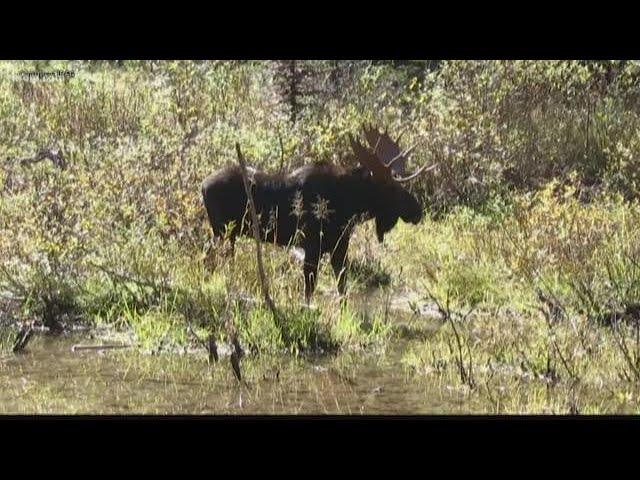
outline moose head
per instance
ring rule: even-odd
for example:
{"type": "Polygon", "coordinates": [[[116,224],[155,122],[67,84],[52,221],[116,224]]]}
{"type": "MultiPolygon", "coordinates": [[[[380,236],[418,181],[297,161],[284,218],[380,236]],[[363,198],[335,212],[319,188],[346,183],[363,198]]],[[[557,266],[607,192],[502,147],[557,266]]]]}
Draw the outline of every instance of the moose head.
{"type": "Polygon", "coordinates": [[[374,211],[378,241],[382,243],[385,234],[393,228],[399,218],[408,223],[417,224],[422,218],[422,207],[414,196],[404,188],[404,184],[419,176],[423,172],[433,169],[436,165],[427,168],[426,164],[410,175],[406,175],[405,169],[407,160],[409,155],[416,145],[402,151],[398,143],[402,134],[395,141],[390,137],[387,131],[383,133],[371,126],[364,125],[362,128],[369,147],[365,147],[359,140],[354,139],[351,133],[349,136],[351,147],[365,174],[369,176],[373,186],[374,194],[371,200],[375,207],[374,211]]]}

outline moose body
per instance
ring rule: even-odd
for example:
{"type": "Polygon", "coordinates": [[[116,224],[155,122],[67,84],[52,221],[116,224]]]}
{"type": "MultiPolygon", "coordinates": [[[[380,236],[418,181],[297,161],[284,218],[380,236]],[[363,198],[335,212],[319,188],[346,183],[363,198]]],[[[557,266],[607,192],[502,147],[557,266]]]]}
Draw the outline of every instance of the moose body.
{"type": "MultiPolygon", "coordinates": [[[[259,231],[262,241],[284,246],[296,246],[304,249],[305,300],[309,302],[315,287],[320,258],[326,253],[330,255],[332,268],[337,279],[339,294],[344,294],[346,286],[347,249],[354,226],[363,221],[375,218],[378,241],[382,242],[385,234],[395,226],[399,218],[406,222],[416,224],[422,219],[422,207],[415,198],[396,181],[382,181],[369,166],[358,157],[363,165],[349,171],[323,162],[306,165],[286,175],[271,174],[248,168],[247,173],[254,202],[259,219],[259,231]]],[[[214,236],[228,239],[232,249],[237,235],[251,235],[248,201],[239,166],[229,166],[207,177],[202,185],[202,195],[214,236]]]]}

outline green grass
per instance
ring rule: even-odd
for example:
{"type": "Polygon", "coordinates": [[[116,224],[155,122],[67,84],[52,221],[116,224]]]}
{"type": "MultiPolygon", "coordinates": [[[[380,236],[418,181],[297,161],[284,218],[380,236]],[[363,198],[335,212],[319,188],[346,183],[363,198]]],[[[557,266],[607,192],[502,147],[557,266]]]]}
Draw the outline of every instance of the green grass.
{"type": "MultiPolygon", "coordinates": [[[[477,215],[471,222],[466,212],[452,213],[443,220],[425,222],[418,238],[428,241],[422,249],[403,243],[410,230],[397,232],[398,257],[408,259],[404,262],[407,282],[427,299],[438,302],[445,311],[443,324],[436,334],[410,346],[402,362],[413,375],[437,378],[451,385],[462,385],[485,399],[492,398],[499,412],[618,411],[615,400],[621,391],[634,393],[640,379],[640,350],[637,306],[640,281],[636,262],[640,214],[637,203],[627,203],[616,197],[604,197],[588,204],[580,203],[566,189],[552,194],[557,185],[553,184],[532,197],[517,199],[515,212],[497,220],[477,215]],[[545,393],[545,389],[566,393],[566,399],[558,405],[558,395],[545,393]],[[611,325],[612,318],[621,320],[611,325]],[[420,277],[419,271],[429,273],[420,277]]],[[[627,393],[625,402],[637,410],[637,394],[627,393]]]]}

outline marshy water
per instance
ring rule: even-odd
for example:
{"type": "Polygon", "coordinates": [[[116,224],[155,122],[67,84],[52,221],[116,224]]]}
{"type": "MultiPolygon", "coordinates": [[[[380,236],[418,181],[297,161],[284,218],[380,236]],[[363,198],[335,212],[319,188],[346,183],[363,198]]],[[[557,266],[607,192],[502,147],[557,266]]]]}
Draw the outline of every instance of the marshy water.
{"type": "Polygon", "coordinates": [[[72,352],[71,347],[80,338],[66,337],[53,340],[39,339],[32,344],[29,353],[4,358],[0,364],[0,412],[5,413],[143,413],[166,414],[255,414],[338,413],[342,414],[379,413],[447,413],[453,411],[464,411],[463,404],[454,405],[440,396],[438,386],[425,384],[408,378],[398,364],[401,345],[382,356],[373,354],[344,354],[333,357],[298,359],[244,359],[242,366],[247,385],[241,384],[233,376],[227,357],[210,366],[204,354],[165,354],[154,356],[142,355],[133,351],[72,352]]]}
{"type": "MultiPolygon", "coordinates": [[[[412,376],[401,366],[401,358],[410,340],[398,338],[379,351],[350,352],[294,358],[290,356],[259,358],[248,356],[241,359],[243,383],[234,377],[228,356],[221,356],[218,362],[209,363],[205,349],[152,355],[134,349],[74,350],[74,345],[118,344],[98,339],[99,335],[84,332],[59,335],[39,334],[30,342],[26,351],[19,354],[6,354],[0,360],[0,413],[49,413],[122,414],[133,413],[170,414],[309,414],[462,413],[470,409],[463,395],[458,399],[440,385],[423,381],[412,376]]],[[[425,335],[438,328],[439,322],[394,310],[394,322],[423,323],[425,335]]],[[[372,304],[373,296],[359,298],[361,309],[372,304]]]]}
{"type": "MultiPolygon", "coordinates": [[[[135,348],[113,349],[73,349],[77,345],[92,345],[133,343],[130,333],[97,330],[56,335],[41,333],[35,335],[24,352],[0,356],[0,414],[395,414],[451,414],[517,412],[529,402],[542,402],[532,410],[568,414],[566,387],[549,388],[536,381],[519,382],[515,392],[501,391],[512,402],[511,406],[499,406],[482,387],[472,391],[454,378],[435,375],[416,375],[403,365],[402,358],[412,346],[432,336],[444,324],[427,305],[419,305],[419,314],[410,310],[408,297],[384,298],[380,291],[352,298],[360,311],[373,308],[384,300],[390,307],[389,321],[394,323],[395,335],[382,347],[320,355],[245,356],[241,361],[242,383],[235,378],[225,347],[221,345],[219,361],[210,363],[205,348],[151,354],[135,348]],[[517,398],[528,398],[523,404],[517,398]],[[552,405],[551,411],[543,405],[552,405]]],[[[633,406],[611,400],[616,406],[606,408],[622,413],[633,413],[633,406]]],[[[583,389],[575,395],[588,397],[599,396],[598,392],[583,389]]]]}

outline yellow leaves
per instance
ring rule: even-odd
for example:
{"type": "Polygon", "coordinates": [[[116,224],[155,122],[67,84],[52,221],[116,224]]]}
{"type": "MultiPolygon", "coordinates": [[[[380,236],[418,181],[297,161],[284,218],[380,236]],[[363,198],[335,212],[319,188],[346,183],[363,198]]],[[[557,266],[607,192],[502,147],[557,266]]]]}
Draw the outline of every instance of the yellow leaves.
{"type": "Polygon", "coordinates": [[[409,90],[413,91],[417,91],[419,89],[420,83],[417,77],[413,77],[410,82],[409,86],[409,90]]]}

